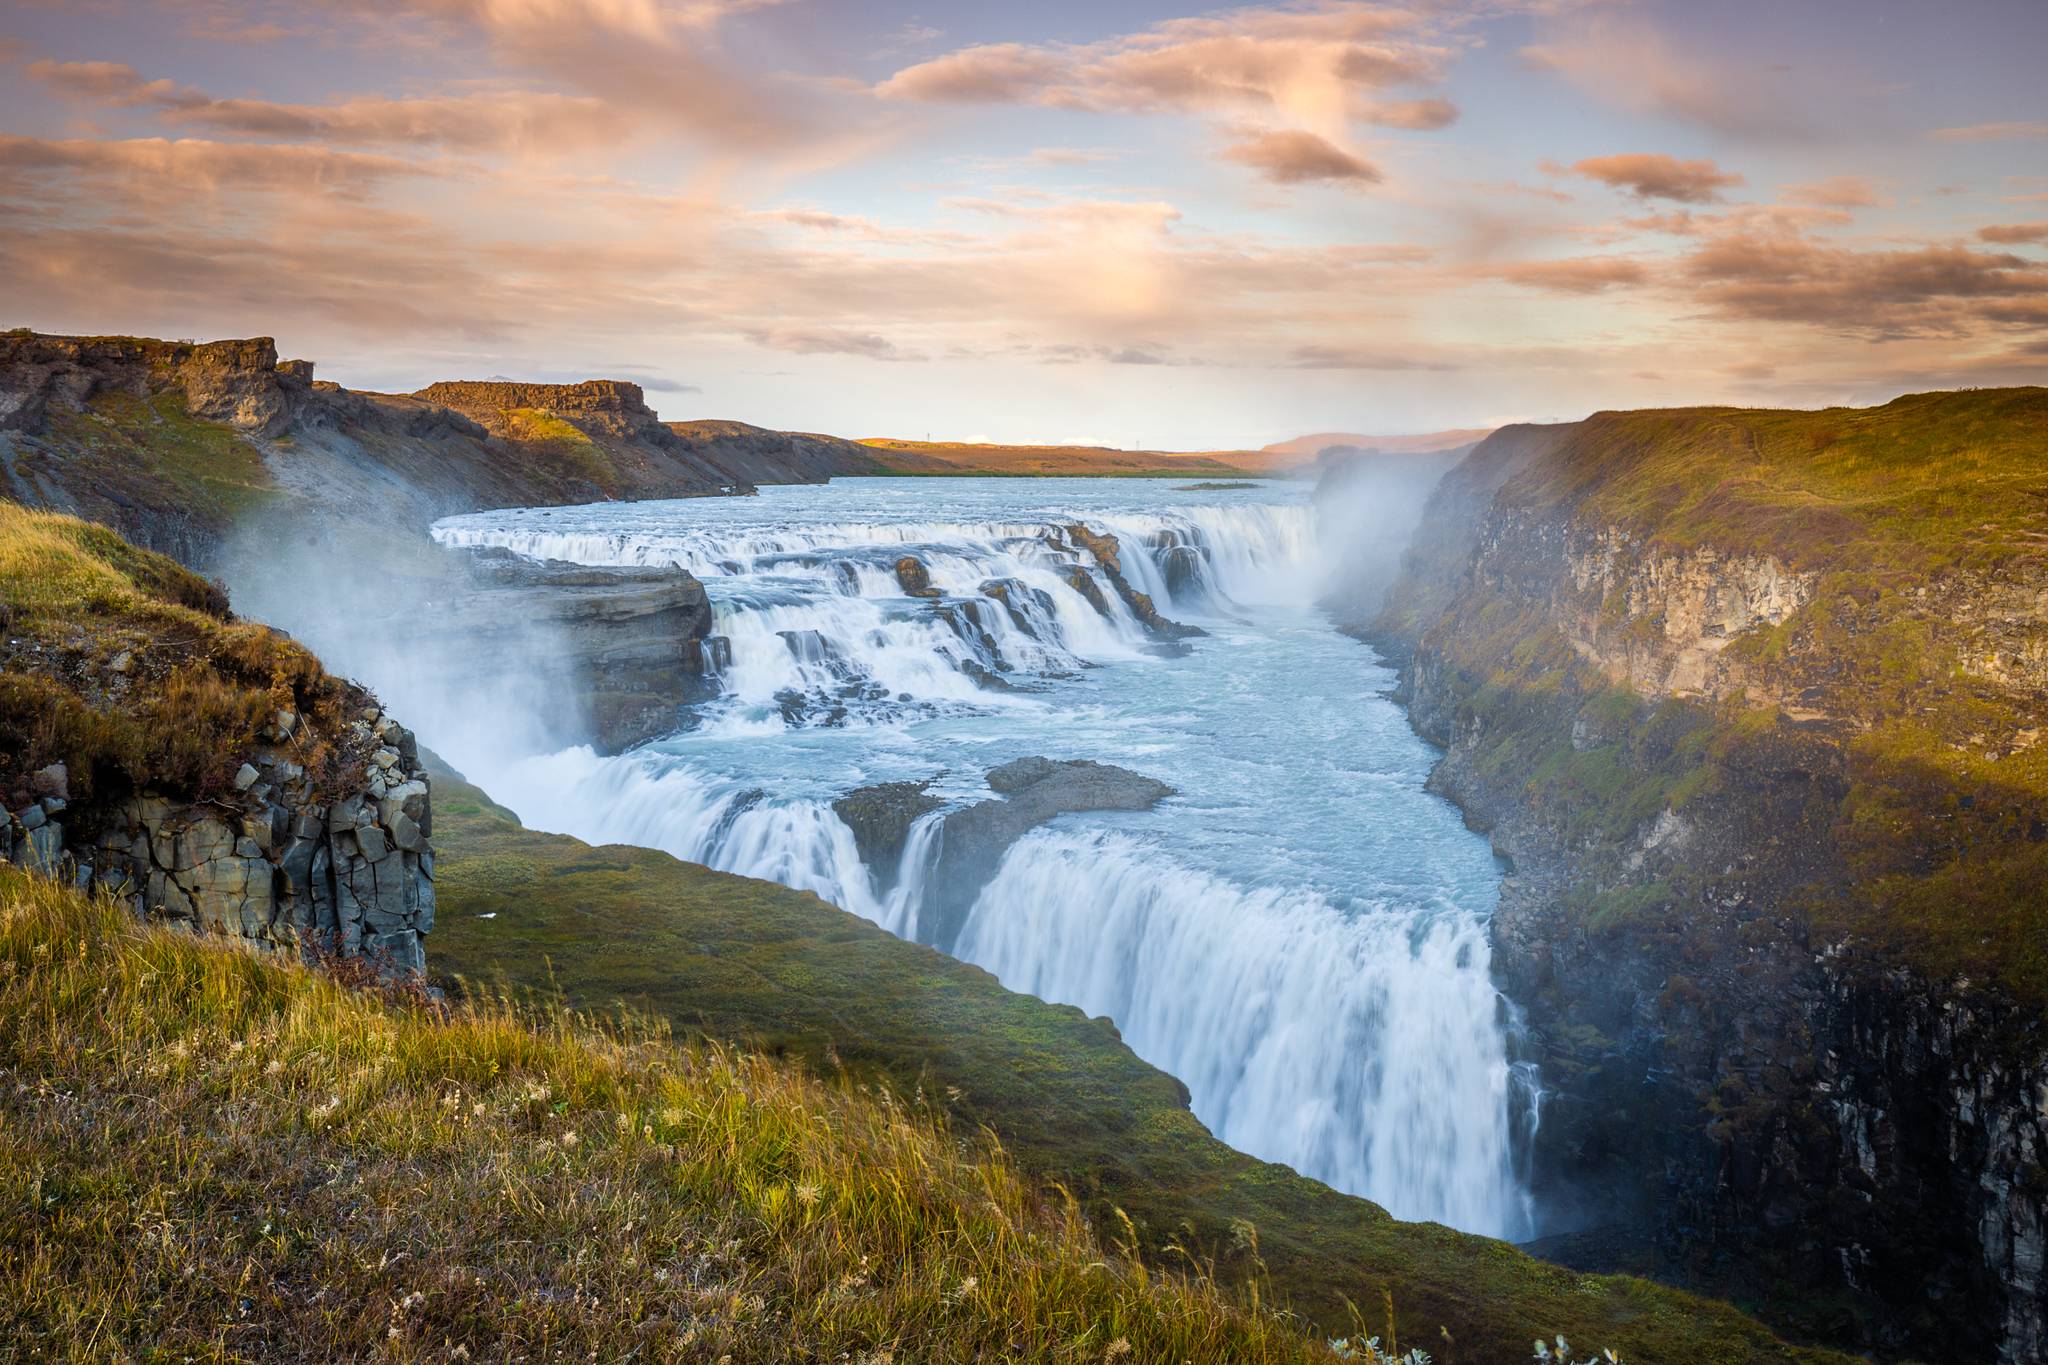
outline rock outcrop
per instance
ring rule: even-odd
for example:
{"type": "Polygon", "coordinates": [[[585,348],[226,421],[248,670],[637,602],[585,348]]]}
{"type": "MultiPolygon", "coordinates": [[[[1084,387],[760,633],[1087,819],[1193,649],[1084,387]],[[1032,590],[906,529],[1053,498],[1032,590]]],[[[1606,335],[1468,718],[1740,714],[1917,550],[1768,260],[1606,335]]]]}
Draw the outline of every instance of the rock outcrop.
{"type": "MultiPolygon", "coordinates": [[[[1123,570],[1120,544],[1114,534],[1096,532],[1076,522],[1063,529],[1064,544],[1085,552],[1099,568],[1115,593],[1132,615],[1153,634],[1163,640],[1178,640],[1206,634],[1199,628],[1172,621],[1160,614],[1150,596],[1133,588],[1123,570]]],[[[1072,584],[1104,616],[1111,614],[1099,587],[1085,573],[1072,584]]]]}
{"type": "Polygon", "coordinates": [[[552,384],[443,382],[406,396],[360,392],[315,380],[311,361],[280,361],[269,338],[198,344],[118,337],[60,337],[19,331],[0,333],[0,494],[28,506],[68,512],[112,525],[133,541],[210,572],[234,537],[251,534],[288,544],[324,520],[341,518],[415,535],[437,517],[490,507],[747,493],[763,482],[812,482],[882,469],[867,447],[833,438],[718,422],[662,423],[636,384],[613,380],[552,384]]]}
{"type": "Polygon", "coordinates": [[[950,952],[975,898],[995,873],[1008,849],[1027,832],[1063,814],[1090,811],[1135,811],[1149,809],[1174,792],[1167,784],[1123,768],[1087,760],[1056,760],[1033,756],[1003,764],[988,771],[987,783],[1001,798],[971,805],[945,816],[916,938],[950,952]]]}
{"type": "Polygon", "coordinates": [[[851,830],[861,857],[878,889],[885,893],[894,885],[912,827],[921,818],[942,808],[944,803],[929,792],[931,781],[915,782],[904,781],[870,785],[848,793],[832,803],[832,809],[851,830]]]}
{"type": "Polygon", "coordinates": [[[614,753],[676,730],[681,709],[703,698],[724,642],[712,637],[713,612],[701,582],[679,566],[599,568],[523,558],[501,548],[459,551],[468,561],[466,579],[456,581],[434,602],[435,632],[461,645],[439,663],[453,689],[474,684],[474,670],[507,651],[545,650],[542,670],[564,684],[557,694],[563,710],[555,716],[563,740],[592,743],[600,752],[614,753]]]}
{"type": "Polygon", "coordinates": [[[267,949],[297,951],[309,960],[360,959],[392,978],[419,976],[425,965],[423,942],[434,926],[431,786],[413,735],[371,704],[359,713],[347,738],[367,759],[342,795],[328,797],[293,755],[294,716],[282,712],[271,725],[271,740],[238,771],[231,794],[196,803],[145,792],[110,804],[72,804],[64,765],[38,770],[39,797],[0,821],[0,859],[105,891],[138,915],[267,949]]]}

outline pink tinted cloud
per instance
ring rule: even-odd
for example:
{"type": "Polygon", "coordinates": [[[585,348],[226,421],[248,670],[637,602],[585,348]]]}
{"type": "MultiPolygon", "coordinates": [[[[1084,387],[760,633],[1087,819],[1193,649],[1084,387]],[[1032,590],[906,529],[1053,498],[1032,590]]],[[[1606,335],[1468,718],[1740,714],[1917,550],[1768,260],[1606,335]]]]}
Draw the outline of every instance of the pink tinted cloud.
{"type": "Polygon", "coordinates": [[[567,150],[595,145],[616,145],[632,135],[634,123],[602,100],[547,92],[507,91],[409,98],[360,97],[319,106],[251,99],[222,99],[166,79],[147,80],[132,67],[117,63],[40,61],[28,67],[30,76],[63,93],[115,106],[151,108],[168,125],[226,135],[297,141],[314,140],[347,146],[442,147],[465,152],[567,150]]]}
{"type": "Polygon", "coordinates": [[[2031,244],[2048,242],[2048,221],[2020,224],[1992,225],[1979,228],[1975,234],[1979,239],[1988,243],[2011,245],[2031,244]]]}
{"type": "Polygon", "coordinates": [[[1446,99],[1382,102],[1377,93],[1401,85],[1435,82],[1440,76],[1443,52],[1419,39],[1413,15],[1372,5],[1339,2],[1301,8],[1247,8],[1206,16],[1165,21],[1146,30],[1095,43],[1074,45],[1005,43],[970,47],[904,68],[876,86],[877,95],[896,100],[1039,104],[1107,112],[1258,113],[1329,135],[1353,118],[1407,128],[1439,128],[1456,116],[1446,99]]]}
{"type": "Polygon", "coordinates": [[[1253,168],[1269,181],[1280,184],[1298,184],[1308,182],[1343,182],[1358,185],[1377,183],[1384,177],[1375,165],[1310,132],[1298,130],[1286,130],[1254,135],[1227,148],[1220,154],[1223,158],[1253,168]]]}
{"type": "Polygon", "coordinates": [[[1594,6],[1562,6],[1544,42],[1522,48],[1518,54],[1527,68],[1556,75],[1602,103],[1640,115],[1650,115],[1748,137],[1785,137],[1809,132],[1813,120],[1795,98],[1796,91],[1761,67],[1733,68],[1672,41],[1643,15],[1613,12],[1594,6]]]}
{"type": "Polygon", "coordinates": [[[1720,200],[1719,190],[1744,184],[1743,176],[1722,170],[1715,162],[1705,159],[1681,160],[1665,154],[1633,153],[1583,159],[1571,165],[1570,171],[1646,200],[1660,198],[1682,203],[1701,204],[1720,200]]]}
{"type": "Polygon", "coordinates": [[[1834,175],[1819,180],[1788,186],[1783,190],[1783,197],[1791,202],[1828,209],[1850,209],[1885,206],[1887,200],[1880,194],[1877,184],[1868,177],[1853,175],[1834,175]]]}
{"type": "Polygon", "coordinates": [[[2014,121],[1986,123],[1937,129],[1928,134],[1930,139],[1949,142],[1986,142],[2048,139],[2048,121],[2014,121]]]}
{"type": "Polygon", "coordinates": [[[1487,273],[1513,284],[1559,293],[1592,294],[1615,288],[1641,284],[1648,278],[1644,267],[1636,261],[1618,258],[1589,257],[1515,263],[1493,268],[1487,273]]]}

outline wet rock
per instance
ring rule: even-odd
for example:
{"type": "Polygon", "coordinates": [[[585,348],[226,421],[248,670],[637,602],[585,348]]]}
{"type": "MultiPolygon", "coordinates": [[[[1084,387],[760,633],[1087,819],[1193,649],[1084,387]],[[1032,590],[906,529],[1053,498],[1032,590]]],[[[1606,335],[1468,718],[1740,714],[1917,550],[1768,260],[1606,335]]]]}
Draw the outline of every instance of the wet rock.
{"type": "Polygon", "coordinates": [[[858,849],[879,891],[885,892],[893,885],[911,828],[919,818],[941,808],[944,803],[929,793],[931,781],[882,783],[859,788],[833,802],[833,809],[852,832],[858,849]]]}
{"type": "Polygon", "coordinates": [[[527,655],[544,648],[539,689],[558,710],[550,718],[559,732],[610,755],[675,730],[681,710],[711,694],[704,677],[730,665],[730,643],[708,641],[714,613],[700,581],[675,565],[601,568],[523,558],[499,547],[465,551],[461,582],[451,585],[435,606],[439,636],[462,643],[461,650],[422,650],[424,666],[455,689],[475,683],[481,662],[502,651],[527,655]]]}
{"type": "MultiPolygon", "coordinates": [[[[1165,640],[1179,640],[1204,635],[1202,629],[1172,621],[1160,614],[1149,595],[1133,589],[1123,571],[1120,544],[1114,535],[1094,532],[1084,525],[1076,523],[1065,527],[1065,537],[1093,558],[1114,591],[1134,617],[1154,635],[1165,640]]],[[[1092,585],[1085,589],[1078,581],[1073,584],[1105,616],[1111,615],[1098,587],[1092,585]]]]}
{"type": "Polygon", "coordinates": [[[970,806],[946,816],[917,937],[950,952],[975,898],[993,876],[1009,847],[1032,829],[1068,812],[1146,810],[1174,793],[1169,785],[1123,768],[1087,760],[1057,760],[1037,757],[1014,760],[989,771],[988,782],[1003,798],[970,806]]]}
{"type": "Polygon", "coordinates": [[[996,601],[1004,607],[1012,623],[1027,636],[1038,638],[1038,626],[1025,608],[1027,603],[1035,608],[1039,620],[1054,620],[1055,607],[1052,597],[1043,590],[1032,587],[1015,578],[988,579],[979,585],[980,594],[996,601]]]}
{"type": "Polygon", "coordinates": [[[895,574],[906,596],[922,598],[936,598],[942,595],[940,591],[932,586],[927,566],[915,556],[905,556],[898,559],[894,566],[895,574]]]}

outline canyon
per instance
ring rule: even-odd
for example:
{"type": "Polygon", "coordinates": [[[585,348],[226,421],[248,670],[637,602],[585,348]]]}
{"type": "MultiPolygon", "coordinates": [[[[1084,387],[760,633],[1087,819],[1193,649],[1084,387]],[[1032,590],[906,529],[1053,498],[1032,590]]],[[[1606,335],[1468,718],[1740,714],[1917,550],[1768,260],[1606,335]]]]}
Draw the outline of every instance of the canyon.
{"type": "MultiPolygon", "coordinates": [[[[373,682],[331,712],[352,776],[316,794],[261,734],[197,805],[137,790],[101,807],[25,787],[6,840],[21,861],[54,865],[56,823],[75,865],[225,932],[283,945],[317,930],[413,936],[396,965],[482,972],[541,963],[592,1004],[626,996],[815,1058],[955,1088],[1038,1169],[1078,1179],[1094,1211],[1133,1207],[1154,1247],[1186,1216],[1219,1245],[1250,1217],[1290,1290],[1318,1308],[1358,1265],[1380,1267],[1409,1326],[1506,1344],[1522,1319],[1562,1321],[1572,1276],[1617,1296],[1665,1292],[1594,1272],[1644,1273],[1743,1302],[1790,1336],[1893,1356],[1955,1348],[2014,1363],[2041,1353],[2048,1048],[2040,1022],[2044,801],[2037,742],[2048,669],[2039,474],[2026,455],[2048,425],[2042,390],[1918,396],[1868,411],[1615,413],[1423,451],[1333,452],[1318,488],[894,483],[853,442],[655,420],[632,385],[437,384],[408,397],[347,394],[255,342],[204,347],[14,336],[4,359],[7,485],[19,502],[88,515],[229,579],[237,609],[288,627],[332,666],[373,682]],[[1415,1217],[1525,1240],[1572,1271],[1519,1258],[1473,1278],[1483,1240],[1390,1220],[1312,1180],[1256,1194],[1265,1167],[1251,1151],[1415,1217]],[[1056,1053],[1114,1083],[1012,1096],[1004,1073],[1056,1053]],[[973,1004],[924,1037],[910,976],[953,972],[973,1004]],[[339,566],[377,585],[341,611],[300,585],[339,566]],[[1007,1011],[1062,1038],[1052,1054],[975,1021],[1007,1011]],[[1042,1110],[1065,1104],[1134,1145],[1125,1159],[1042,1110]],[[929,731],[926,748],[870,747],[875,727],[929,731]],[[389,919],[372,851],[406,869],[389,919]],[[743,988],[721,957],[784,983],[782,997],[743,988]],[[516,696],[480,660],[533,659],[516,696]],[[759,906],[764,939],[721,919],[720,904],[759,906]],[[1187,747],[1149,716],[1211,718],[1187,747]],[[670,986],[627,964],[658,940],[670,986]],[[997,717],[993,746],[959,730],[966,716],[997,717]],[[1378,653],[1328,637],[1326,612],[1378,653]],[[841,941],[863,966],[821,972],[841,941]],[[1433,1053],[1380,1031],[1413,1023],[1433,1053]],[[1091,943],[1123,970],[1082,971],[1091,943]],[[1327,868],[1312,889],[1277,868],[1327,868]]],[[[1651,1327],[1607,1299],[1571,1308],[1573,1332],[1690,1360],[1797,1354],[1731,1316],[1651,1327]]]]}

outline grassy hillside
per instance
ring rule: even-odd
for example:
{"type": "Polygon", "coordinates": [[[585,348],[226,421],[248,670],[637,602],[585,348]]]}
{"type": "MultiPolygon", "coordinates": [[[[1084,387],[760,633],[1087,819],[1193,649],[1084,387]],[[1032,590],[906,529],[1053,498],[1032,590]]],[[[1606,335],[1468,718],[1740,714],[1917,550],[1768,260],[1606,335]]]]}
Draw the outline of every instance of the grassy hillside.
{"type": "Polygon", "coordinates": [[[25,805],[27,775],[52,762],[67,764],[73,798],[113,800],[146,785],[166,795],[191,798],[220,794],[281,709],[303,719],[298,740],[300,762],[315,773],[345,765],[332,741],[342,733],[352,693],[300,645],[260,625],[234,620],[220,589],[163,556],[137,549],[104,527],[0,502],[0,803],[25,805]]]}
{"type": "Polygon", "coordinates": [[[1618,1347],[1632,1358],[1696,1362],[1823,1358],[1785,1348],[1731,1309],[1625,1277],[1589,1277],[1534,1261],[1505,1245],[1431,1225],[1397,1223],[1374,1206],[1234,1151],[1210,1136],[1187,1110],[1179,1083],[1134,1058],[1106,1022],[1005,991],[986,973],[890,936],[808,894],[712,872],[646,849],[603,847],[526,830],[474,788],[444,776],[435,783],[440,921],[430,952],[435,965],[485,982],[552,983],[583,1008],[625,1004],[670,1021],[681,1032],[748,1042],[832,1076],[922,1097],[963,1129],[986,1125],[1027,1173],[1059,1180],[1104,1227],[1127,1213],[1136,1243],[1159,1264],[1178,1264],[1188,1251],[1230,1285],[1255,1279],[1327,1330],[1348,1331],[1352,1303],[1375,1307],[1391,1294],[1402,1334],[1454,1362],[1519,1359],[1537,1332],[1618,1347]]]}
{"type": "Polygon", "coordinates": [[[1288,454],[1253,451],[1188,452],[1139,451],[1079,446],[1028,446],[920,441],[874,438],[861,443],[875,452],[891,474],[923,475],[1038,477],[1129,477],[1272,476],[1302,463],[1288,454]]]}
{"type": "Polygon", "coordinates": [[[0,867],[0,1359],[28,1360],[812,1360],[1313,1361],[1336,1357],[1269,1311],[1202,1278],[1157,1274],[1095,1242],[1072,1206],[1019,1177],[993,1145],[957,1138],[932,1109],[907,1096],[852,1092],[787,1065],[575,1016],[485,1004],[442,1013],[418,999],[379,999],[305,970],[167,931],[140,930],[111,907],[0,867]]]}

